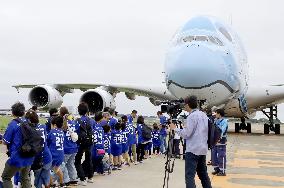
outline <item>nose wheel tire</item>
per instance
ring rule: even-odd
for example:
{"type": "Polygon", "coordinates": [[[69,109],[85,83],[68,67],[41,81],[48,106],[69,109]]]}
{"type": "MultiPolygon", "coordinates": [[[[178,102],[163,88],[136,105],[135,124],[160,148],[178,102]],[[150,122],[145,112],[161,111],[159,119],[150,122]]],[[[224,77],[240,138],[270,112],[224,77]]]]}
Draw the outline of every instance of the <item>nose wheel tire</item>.
{"type": "Polygon", "coordinates": [[[264,134],[269,134],[269,124],[264,124],[264,134]]]}
{"type": "Polygon", "coordinates": [[[280,124],[275,124],[275,134],[280,134],[280,124]]]}
{"type": "Polygon", "coordinates": [[[235,133],[239,133],[240,129],[240,124],[239,123],[235,123],[235,133]]]}

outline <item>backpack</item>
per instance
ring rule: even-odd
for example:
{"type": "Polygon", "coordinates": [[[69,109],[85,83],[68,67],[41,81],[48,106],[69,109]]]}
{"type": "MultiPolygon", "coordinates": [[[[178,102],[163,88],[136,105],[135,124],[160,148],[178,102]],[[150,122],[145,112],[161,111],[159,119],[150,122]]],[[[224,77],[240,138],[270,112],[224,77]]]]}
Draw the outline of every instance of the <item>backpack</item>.
{"type": "Polygon", "coordinates": [[[28,158],[36,156],[38,153],[42,152],[43,148],[43,143],[44,141],[42,137],[41,132],[36,129],[36,124],[33,124],[26,121],[22,121],[19,119],[15,119],[16,122],[20,123],[20,127],[22,136],[22,145],[19,149],[20,155],[21,157],[28,158]]]}
{"type": "Polygon", "coordinates": [[[80,118],[76,120],[78,121],[80,125],[78,133],[78,139],[77,143],[85,148],[90,147],[93,145],[93,132],[92,127],[90,121],[89,117],[87,120],[88,121],[82,121],[80,118]]]}
{"type": "Polygon", "coordinates": [[[144,123],[142,126],[142,136],[144,140],[150,140],[152,137],[152,129],[146,125],[144,123]]]}
{"type": "Polygon", "coordinates": [[[208,118],[208,139],[207,144],[208,142],[208,148],[211,149],[218,143],[221,138],[222,132],[222,130],[215,124],[213,119],[212,118],[208,118]]]}

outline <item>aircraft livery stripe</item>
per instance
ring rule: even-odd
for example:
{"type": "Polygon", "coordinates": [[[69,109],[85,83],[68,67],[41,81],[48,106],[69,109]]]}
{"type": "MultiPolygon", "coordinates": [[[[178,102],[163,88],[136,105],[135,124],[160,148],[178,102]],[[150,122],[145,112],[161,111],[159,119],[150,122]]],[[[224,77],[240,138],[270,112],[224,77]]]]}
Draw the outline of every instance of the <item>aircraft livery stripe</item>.
{"type": "Polygon", "coordinates": [[[168,85],[173,84],[179,87],[186,89],[201,89],[206,88],[218,83],[224,86],[232,93],[234,92],[234,89],[233,89],[225,82],[221,80],[218,80],[214,82],[208,84],[200,87],[186,87],[174,82],[171,80],[169,80],[168,83],[168,85]]]}

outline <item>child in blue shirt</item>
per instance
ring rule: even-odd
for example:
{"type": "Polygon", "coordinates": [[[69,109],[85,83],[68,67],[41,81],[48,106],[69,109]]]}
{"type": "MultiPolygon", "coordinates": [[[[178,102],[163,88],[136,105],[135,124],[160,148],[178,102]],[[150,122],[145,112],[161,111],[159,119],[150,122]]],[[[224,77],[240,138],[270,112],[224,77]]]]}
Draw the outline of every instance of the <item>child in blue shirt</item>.
{"type": "Polygon", "coordinates": [[[129,130],[127,120],[128,120],[127,116],[122,116],[121,118],[122,122],[121,125],[122,133],[121,137],[122,136],[121,140],[122,144],[122,153],[123,159],[124,159],[126,163],[125,165],[131,166],[130,165],[129,161],[129,156],[128,152],[129,148],[129,144],[128,140],[130,131],[129,130]]]}
{"type": "Polygon", "coordinates": [[[75,158],[78,151],[78,147],[76,141],[78,140],[78,136],[75,132],[77,128],[75,123],[74,118],[71,114],[70,116],[68,109],[65,107],[61,107],[60,110],[60,115],[64,120],[63,124],[64,140],[63,146],[64,148],[64,163],[62,163],[61,168],[63,172],[64,176],[64,184],[72,186],[73,185],[77,185],[77,172],[75,166],[75,158]]]}
{"type": "Polygon", "coordinates": [[[107,125],[105,119],[103,118],[103,114],[102,112],[98,112],[95,117],[95,119],[96,123],[93,125],[93,129],[94,143],[92,150],[92,159],[94,172],[96,172],[100,174],[104,174],[103,165],[102,159],[103,159],[105,151],[104,150],[104,140],[103,135],[104,137],[104,131],[102,125],[107,125]]]}
{"type": "MultiPolygon", "coordinates": [[[[55,174],[58,175],[60,184],[62,186],[64,186],[63,177],[63,173],[60,167],[61,165],[64,161],[64,145],[63,147],[64,141],[64,134],[61,128],[62,128],[63,124],[63,119],[61,116],[57,116],[53,118],[51,122],[52,126],[52,128],[49,133],[47,139],[47,144],[49,148],[52,155],[52,159],[53,159],[52,163],[52,167],[55,174]]],[[[53,183],[52,180],[51,178],[51,182],[53,183]]]]}
{"type": "Polygon", "coordinates": [[[160,151],[160,147],[161,143],[160,138],[160,133],[158,125],[155,123],[153,126],[154,129],[152,133],[153,149],[153,154],[154,154],[158,155],[160,151]]]}
{"type": "Polygon", "coordinates": [[[111,137],[111,153],[113,156],[113,160],[114,166],[113,170],[120,170],[119,165],[120,167],[120,158],[122,154],[122,150],[121,135],[122,134],[121,129],[121,124],[119,123],[117,123],[114,130],[112,130],[111,137]]]}
{"type": "Polygon", "coordinates": [[[43,186],[48,187],[50,183],[50,170],[52,163],[52,157],[49,149],[46,142],[47,140],[47,136],[46,125],[43,125],[39,124],[39,121],[37,113],[35,111],[29,110],[26,114],[25,118],[31,122],[29,123],[37,124],[36,129],[36,130],[40,131],[43,139],[43,151],[36,156],[32,166],[32,171],[33,169],[35,178],[34,180],[34,186],[37,188],[42,188],[42,184],[43,186]],[[41,165],[40,163],[42,163],[42,167],[41,165]]]}

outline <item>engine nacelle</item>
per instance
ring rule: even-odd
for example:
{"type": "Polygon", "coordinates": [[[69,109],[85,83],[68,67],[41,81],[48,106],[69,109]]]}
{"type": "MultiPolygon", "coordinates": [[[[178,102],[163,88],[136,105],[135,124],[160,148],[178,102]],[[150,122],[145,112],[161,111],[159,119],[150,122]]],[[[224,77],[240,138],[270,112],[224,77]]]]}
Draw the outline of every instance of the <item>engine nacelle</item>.
{"type": "Polygon", "coordinates": [[[80,102],[84,102],[88,104],[89,110],[91,113],[95,113],[99,111],[101,111],[106,107],[110,107],[108,108],[114,109],[116,108],[116,104],[115,103],[114,98],[109,92],[104,90],[100,88],[96,88],[98,89],[90,90],[87,91],[81,96],[80,101],[80,102]]]}
{"type": "Polygon", "coordinates": [[[63,101],[63,99],[59,91],[52,87],[47,85],[40,85],[35,87],[30,91],[29,96],[29,101],[31,105],[36,106],[40,108],[44,108],[48,109],[53,108],[58,108],[62,105],[63,101]]]}

